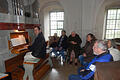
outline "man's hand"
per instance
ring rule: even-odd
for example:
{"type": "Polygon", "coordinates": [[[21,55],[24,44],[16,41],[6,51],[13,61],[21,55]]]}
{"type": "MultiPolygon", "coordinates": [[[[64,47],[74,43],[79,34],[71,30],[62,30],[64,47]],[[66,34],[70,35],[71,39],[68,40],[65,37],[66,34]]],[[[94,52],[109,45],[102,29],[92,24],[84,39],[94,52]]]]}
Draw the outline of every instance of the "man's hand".
{"type": "Polygon", "coordinates": [[[59,50],[60,52],[62,49],[62,47],[60,47],[59,50]]]}
{"type": "Polygon", "coordinates": [[[28,49],[28,46],[30,45],[25,45],[24,48],[28,49]]]}
{"type": "Polygon", "coordinates": [[[86,69],[82,69],[81,71],[80,69],[80,72],[84,72],[85,70],[86,69]]]}
{"type": "Polygon", "coordinates": [[[77,44],[77,42],[71,41],[72,44],[77,44]]]}
{"type": "Polygon", "coordinates": [[[86,57],[87,57],[86,53],[83,53],[83,56],[86,57]]]}

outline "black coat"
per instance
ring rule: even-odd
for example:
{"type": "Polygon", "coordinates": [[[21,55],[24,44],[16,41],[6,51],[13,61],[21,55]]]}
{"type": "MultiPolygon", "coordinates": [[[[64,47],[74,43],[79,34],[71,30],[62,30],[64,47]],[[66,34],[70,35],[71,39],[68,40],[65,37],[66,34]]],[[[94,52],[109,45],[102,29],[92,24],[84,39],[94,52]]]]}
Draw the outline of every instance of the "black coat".
{"type": "Polygon", "coordinates": [[[68,40],[69,44],[69,48],[75,48],[80,49],[80,44],[81,46],[82,41],[78,34],[76,34],[75,37],[73,37],[70,35],[68,40]],[[73,41],[77,43],[78,44],[71,44],[71,41],[73,41]]]}
{"type": "Polygon", "coordinates": [[[67,40],[68,42],[68,37],[65,35],[62,41],[60,46],[59,46],[61,38],[62,38],[62,36],[60,37],[58,43],[58,47],[61,47],[66,50],[68,46],[67,40]]]}
{"type": "Polygon", "coordinates": [[[46,46],[45,39],[42,33],[43,32],[39,33],[37,37],[35,39],[34,43],[30,46],[28,48],[31,52],[32,50],[32,54],[34,57],[41,58],[45,58],[46,54],[46,46]]]}

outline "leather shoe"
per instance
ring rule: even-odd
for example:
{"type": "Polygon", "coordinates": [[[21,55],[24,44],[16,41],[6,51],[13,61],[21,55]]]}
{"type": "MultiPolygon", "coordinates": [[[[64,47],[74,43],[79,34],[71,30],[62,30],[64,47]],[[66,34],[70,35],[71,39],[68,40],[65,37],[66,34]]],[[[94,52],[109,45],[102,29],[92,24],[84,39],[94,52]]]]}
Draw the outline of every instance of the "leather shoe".
{"type": "Polygon", "coordinates": [[[71,60],[69,64],[72,64],[73,62],[71,60]]]}
{"type": "Polygon", "coordinates": [[[75,63],[75,66],[77,66],[77,63],[75,63]]]}

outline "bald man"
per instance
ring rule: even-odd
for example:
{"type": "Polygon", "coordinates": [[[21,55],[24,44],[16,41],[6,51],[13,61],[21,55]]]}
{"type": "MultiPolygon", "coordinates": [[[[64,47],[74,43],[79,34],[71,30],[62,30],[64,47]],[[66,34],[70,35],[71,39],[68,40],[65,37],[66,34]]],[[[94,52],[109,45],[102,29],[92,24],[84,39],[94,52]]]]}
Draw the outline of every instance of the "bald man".
{"type": "Polygon", "coordinates": [[[79,52],[80,46],[82,42],[82,41],[78,34],[77,35],[74,31],[72,32],[71,33],[71,34],[68,39],[68,45],[69,43],[68,50],[68,51],[70,55],[70,64],[72,64],[73,60],[72,59],[72,55],[71,54],[73,50],[75,54],[75,65],[77,65],[77,59],[79,55],[79,52]]]}

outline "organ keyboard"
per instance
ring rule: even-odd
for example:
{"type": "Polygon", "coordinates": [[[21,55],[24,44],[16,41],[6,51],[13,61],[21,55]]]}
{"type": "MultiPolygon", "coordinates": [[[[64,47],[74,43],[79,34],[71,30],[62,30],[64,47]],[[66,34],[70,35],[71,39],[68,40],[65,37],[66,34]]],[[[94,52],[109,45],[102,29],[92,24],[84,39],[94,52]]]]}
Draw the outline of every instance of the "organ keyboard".
{"type": "Polygon", "coordinates": [[[10,40],[8,42],[9,48],[12,54],[17,54],[24,53],[28,51],[30,51],[25,47],[28,46],[28,42],[25,41],[29,41],[30,43],[29,35],[28,37],[28,32],[13,32],[15,33],[10,33],[10,40]]]}

